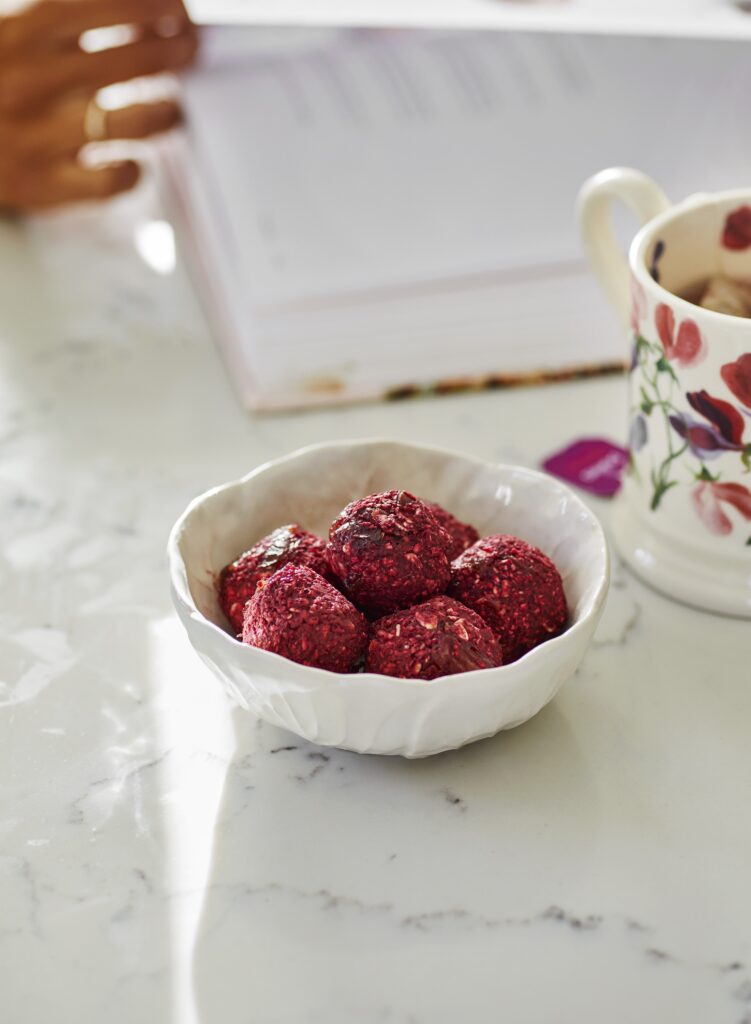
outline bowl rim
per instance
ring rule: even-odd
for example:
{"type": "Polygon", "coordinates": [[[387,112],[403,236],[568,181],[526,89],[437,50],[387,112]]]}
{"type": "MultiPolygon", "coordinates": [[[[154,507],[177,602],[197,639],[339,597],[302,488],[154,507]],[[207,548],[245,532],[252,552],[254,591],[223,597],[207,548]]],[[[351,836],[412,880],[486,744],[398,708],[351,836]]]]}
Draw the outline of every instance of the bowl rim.
{"type": "Polygon", "coordinates": [[[262,664],[265,659],[271,667],[287,666],[294,675],[294,684],[309,689],[342,687],[349,684],[385,686],[401,690],[412,688],[424,691],[451,688],[480,680],[498,682],[500,675],[510,683],[514,677],[527,675],[530,668],[552,658],[555,654],[573,643],[577,635],[586,630],[603,605],[608,590],[610,575],[610,555],[604,530],[598,518],[570,487],[547,473],[521,465],[496,462],[435,445],[407,442],[385,437],[344,439],[312,443],[274,459],[267,460],[239,478],[210,488],[191,500],[174,524],[170,532],[167,547],[172,596],[180,617],[228,645],[228,652],[262,664]],[[365,672],[341,673],[297,663],[278,654],[247,645],[205,617],[197,607],[190,591],[187,567],[180,550],[180,544],[188,522],[194,512],[208,501],[225,492],[238,489],[277,466],[304,458],[317,451],[353,448],[373,448],[382,446],[426,452],[458,459],[477,467],[520,474],[540,481],[575,504],[597,540],[597,565],[593,569],[593,580],[597,578],[597,585],[579,617],[561,633],[540,644],[510,664],[437,677],[432,680],[412,679],[365,672]]]}

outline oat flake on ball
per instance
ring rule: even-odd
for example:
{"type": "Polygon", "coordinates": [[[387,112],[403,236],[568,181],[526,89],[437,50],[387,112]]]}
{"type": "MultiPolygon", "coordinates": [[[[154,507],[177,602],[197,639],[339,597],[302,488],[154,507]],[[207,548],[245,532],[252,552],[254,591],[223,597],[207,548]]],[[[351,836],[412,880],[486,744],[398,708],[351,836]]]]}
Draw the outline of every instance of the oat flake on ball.
{"type": "Polygon", "coordinates": [[[372,615],[385,614],[419,602],[444,591],[449,582],[451,538],[438,522],[427,504],[407,491],[392,490],[356,500],[347,505],[330,527],[327,555],[330,567],[341,582],[345,591],[357,606],[372,615]]]}
{"type": "Polygon", "coordinates": [[[452,564],[449,594],[477,612],[491,628],[501,644],[505,663],[512,662],[543,641],[560,632],[566,624],[568,613],[561,577],[554,563],[539,549],[514,536],[506,535],[492,535],[481,539],[460,555],[452,564]]]}
{"type": "Polygon", "coordinates": [[[288,564],[270,576],[262,579],[245,609],[242,637],[244,643],[281,655],[300,664],[341,673],[354,672],[364,653],[368,634],[367,622],[364,617],[339,591],[309,567],[288,564]]]}
{"type": "Polygon", "coordinates": [[[454,599],[439,595],[417,606],[402,610],[380,619],[372,625],[366,660],[365,671],[403,678],[431,680],[441,676],[499,666],[502,662],[501,648],[492,632],[480,616],[454,599]]]}
{"type": "Polygon", "coordinates": [[[260,580],[271,575],[286,564],[304,565],[327,577],[329,573],[325,552],[325,544],[321,539],[295,524],[280,527],[260,540],[241,556],[222,570],[219,582],[219,598],[220,604],[235,633],[239,635],[242,631],[245,604],[253,595],[260,580]]]}

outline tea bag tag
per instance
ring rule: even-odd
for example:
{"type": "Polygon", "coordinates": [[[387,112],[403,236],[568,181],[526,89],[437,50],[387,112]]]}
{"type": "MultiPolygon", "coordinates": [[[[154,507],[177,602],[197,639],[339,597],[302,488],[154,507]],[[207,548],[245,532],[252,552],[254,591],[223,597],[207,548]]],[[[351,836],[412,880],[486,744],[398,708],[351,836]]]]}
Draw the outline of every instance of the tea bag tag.
{"type": "Polygon", "coordinates": [[[623,473],[628,463],[628,450],[602,438],[583,438],[575,441],[545,459],[542,463],[542,468],[550,474],[600,497],[610,498],[619,490],[623,473]]]}

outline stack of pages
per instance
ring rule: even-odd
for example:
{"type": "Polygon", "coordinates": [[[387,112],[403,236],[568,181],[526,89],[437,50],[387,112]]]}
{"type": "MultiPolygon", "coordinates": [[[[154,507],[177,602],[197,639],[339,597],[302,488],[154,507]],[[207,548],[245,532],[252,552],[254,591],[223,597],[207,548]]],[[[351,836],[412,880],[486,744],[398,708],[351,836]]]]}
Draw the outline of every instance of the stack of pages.
{"type": "MultiPolygon", "coordinates": [[[[587,176],[608,165],[636,165],[655,177],[672,197],[747,183],[748,148],[743,127],[751,85],[751,62],[742,43],[493,32],[354,31],[293,36],[292,45],[269,47],[262,33],[215,29],[203,65],[185,86],[189,128],[183,151],[172,150],[169,163],[186,249],[234,380],[247,406],[264,409],[410,393],[414,389],[505,383],[611,369],[624,361],[625,339],[584,265],[573,213],[576,191],[587,176]]],[[[624,239],[636,225],[623,221],[624,239]]]]}

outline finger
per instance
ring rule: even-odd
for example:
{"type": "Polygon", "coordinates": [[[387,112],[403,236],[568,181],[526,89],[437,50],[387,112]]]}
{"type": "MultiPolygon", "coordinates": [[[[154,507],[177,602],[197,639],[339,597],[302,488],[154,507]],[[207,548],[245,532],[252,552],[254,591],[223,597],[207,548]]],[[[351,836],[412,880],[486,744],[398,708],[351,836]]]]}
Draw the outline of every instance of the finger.
{"type": "Polygon", "coordinates": [[[148,104],[136,104],[111,111],[107,114],[105,131],[107,139],[135,139],[147,137],[167,131],[179,123],[182,115],[180,106],[176,101],[166,100],[148,104]]]}
{"type": "Polygon", "coordinates": [[[110,111],[100,110],[98,116],[100,131],[94,139],[87,132],[91,99],[79,98],[72,102],[57,108],[54,114],[14,123],[13,149],[18,156],[33,162],[74,154],[86,143],[106,139],[131,139],[142,138],[169,130],[179,122],[182,110],[177,102],[168,100],[145,104],[137,104],[110,111]]]}
{"type": "Polygon", "coordinates": [[[23,210],[39,210],[70,202],[95,199],[105,199],[133,188],[140,176],[140,169],[137,163],[127,160],[94,167],[86,167],[74,161],[62,161],[27,173],[17,180],[15,189],[10,189],[5,201],[6,205],[23,210]]]}
{"type": "Polygon", "coordinates": [[[195,55],[197,44],[195,33],[191,30],[186,30],[167,38],[151,35],[132,43],[91,53],[80,51],[64,52],[40,64],[18,61],[6,66],[0,79],[0,109],[11,115],[16,115],[52,100],[70,89],[84,88],[92,92],[105,86],[166,71],[175,71],[188,65],[195,55]]]}
{"type": "Polygon", "coordinates": [[[181,0],[43,0],[20,13],[0,20],[0,54],[15,55],[22,51],[53,47],[62,41],[76,39],[87,30],[126,24],[153,24],[165,17],[187,20],[187,14],[181,0]]]}

